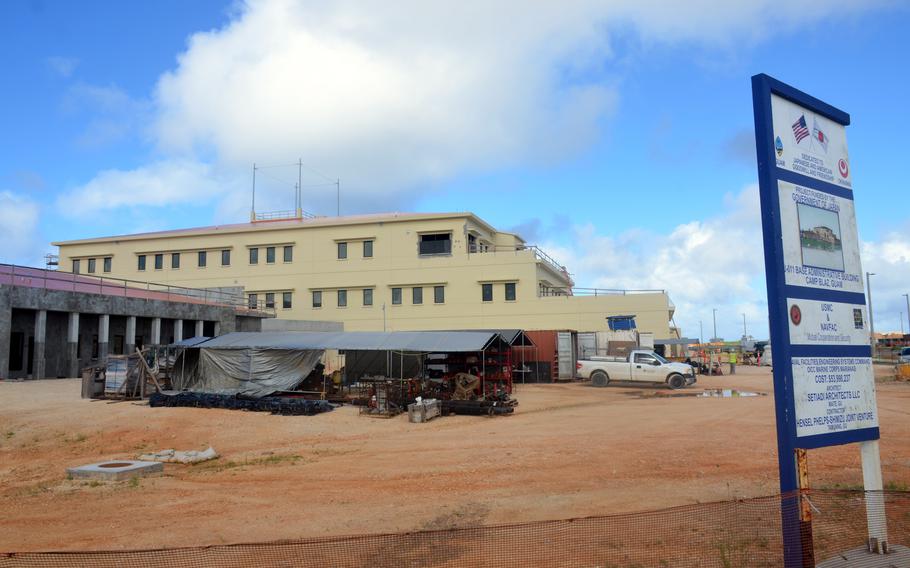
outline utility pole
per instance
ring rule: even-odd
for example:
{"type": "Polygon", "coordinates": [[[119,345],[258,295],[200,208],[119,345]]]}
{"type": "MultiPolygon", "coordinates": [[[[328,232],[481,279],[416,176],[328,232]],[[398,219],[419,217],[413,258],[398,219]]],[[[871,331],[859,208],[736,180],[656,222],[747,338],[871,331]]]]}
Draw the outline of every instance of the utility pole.
{"type": "Polygon", "coordinates": [[[700,344],[703,344],[704,343],[703,338],[703,323],[701,320],[699,321],[700,335],[699,340],[700,344]]]}
{"type": "Polygon", "coordinates": [[[716,322],[716,314],[717,310],[715,307],[713,310],[713,324],[714,334],[712,340],[716,340],[718,336],[717,337],[716,322]]]}
{"type": "Polygon", "coordinates": [[[336,178],[336,188],[337,210],[337,216],[341,217],[340,216],[340,178],[336,178]]]}
{"type": "Polygon", "coordinates": [[[874,327],[873,310],[872,303],[871,284],[870,277],[876,273],[866,272],[867,286],[866,285],[867,296],[867,300],[869,315],[870,332],[872,355],[873,359],[875,357],[876,345],[874,327]]]}
{"type": "Polygon", "coordinates": [[[746,315],[745,313],[744,313],[742,313],[743,319],[743,326],[744,332],[743,334],[744,338],[747,337],[746,315]]]}
{"type": "Polygon", "coordinates": [[[903,312],[900,312],[899,317],[900,324],[901,330],[901,334],[903,340],[904,331],[903,320],[903,312]]]}
{"type": "Polygon", "coordinates": [[[296,202],[295,213],[298,218],[302,218],[302,158],[299,158],[298,163],[298,179],[296,195],[296,202]]]}
{"type": "MultiPolygon", "coordinates": [[[[907,301],[908,310],[907,313],[908,318],[908,322],[910,322],[910,295],[907,294],[903,294],[903,295],[907,301]]],[[[910,328],[907,329],[910,330],[910,328]]]]}

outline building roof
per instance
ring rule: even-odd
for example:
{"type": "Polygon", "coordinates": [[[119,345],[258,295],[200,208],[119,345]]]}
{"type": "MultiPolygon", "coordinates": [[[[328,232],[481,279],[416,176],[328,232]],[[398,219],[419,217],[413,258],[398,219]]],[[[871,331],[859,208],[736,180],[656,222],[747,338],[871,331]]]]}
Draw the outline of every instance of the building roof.
{"type": "Polygon", "coordinates": [[[180,229],[82,239],[51,242],[52,246],[74,245],[115,241],[125,241],[215,234],[227,234],[279,230],[285,229],[369,224],[381,222],[398,222],[462,218],[469,218],[493,233],[498,231],[472,212],[424,213],[404,213],[394,212],[390,213],[326,217],[281,219],[180,229]]]}
{"type": "Polygon", "coordinates": [[[482,351],[501,342],[507,344],[500,334],[494,331],[401,331],[397,332],[236,332],[223,335],[197,345],[202,348],[231,349],[280,349],[301,350],[324,349],[382,351],[390,350],[412,352],[473,352],[482,351]]]}

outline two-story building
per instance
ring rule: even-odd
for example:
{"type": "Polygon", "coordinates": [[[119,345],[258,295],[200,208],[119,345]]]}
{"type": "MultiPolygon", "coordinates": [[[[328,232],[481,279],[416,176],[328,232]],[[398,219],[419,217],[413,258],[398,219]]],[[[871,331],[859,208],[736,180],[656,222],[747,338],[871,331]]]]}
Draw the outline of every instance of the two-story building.
{"type": "Polygon", "coordinates": [[[250,304],[276,308],[279,318],[342,321],[346,330],[415,330],[507,328],[594,331],[607,329],[606,316],[634,314],[640,331],[654,332],[655,338],[669,338],[673,306],[665,290],[635,292],[592,290],[580,294],[565,267],[515,234],[498,230],[470,212],[425,214],[399,213],[357,216],[277,219],[237,224],[58,242],[61,269],[79,273],[202,288],[242,287],[250,304]]]}

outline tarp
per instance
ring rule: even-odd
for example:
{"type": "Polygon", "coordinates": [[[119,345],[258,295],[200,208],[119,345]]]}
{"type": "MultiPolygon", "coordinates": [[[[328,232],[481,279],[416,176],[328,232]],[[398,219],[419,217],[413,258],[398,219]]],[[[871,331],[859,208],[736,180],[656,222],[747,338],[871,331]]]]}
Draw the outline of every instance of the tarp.
{"type": "Polygon", "coordinates": [[[300,350],[314,349],[361,350],[384,350],[414,352],[478,352],[493,346],[507,344],[496,331],[400,331],[398,332],[236,332],[217,337],[201,345],[204,351],[214,349],[255,349],[264,350],[277,349],[300,350]]]}
{"type": "Polygon", "coordinates": [[[211,337],[198,336],[190,338],[171,344],[171,347],[194,347],[199,345],[212,339],[211,337]]]}
{"type": "Polygon", "coordinates": [[[209,348],[206,343],[200,350],[199,362],[191,390],[226,394],[235,393],[257,398],[279,391],[291,390],[310,374],[324,353],[322,349],[307,349],[209,348]]]}

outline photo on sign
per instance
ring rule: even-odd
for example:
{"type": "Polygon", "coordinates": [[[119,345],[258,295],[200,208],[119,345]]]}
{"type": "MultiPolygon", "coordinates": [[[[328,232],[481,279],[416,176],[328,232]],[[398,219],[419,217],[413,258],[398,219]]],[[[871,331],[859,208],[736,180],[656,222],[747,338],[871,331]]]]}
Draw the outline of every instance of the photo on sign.
{"type": "Polygon", "coordinates": [[[853,309],[854,325],[855,329],[863,329],[864,327],[863,317],[863,313],[861,309],[853,309]]]}
{"type": "Polygon", "coordinates": [[[797,206],[797,211],[800,241],[803,266],[828,269],[843,272],[845,267],[839,218],[838,212],[817,207],[799,202],[797,206]]]}

